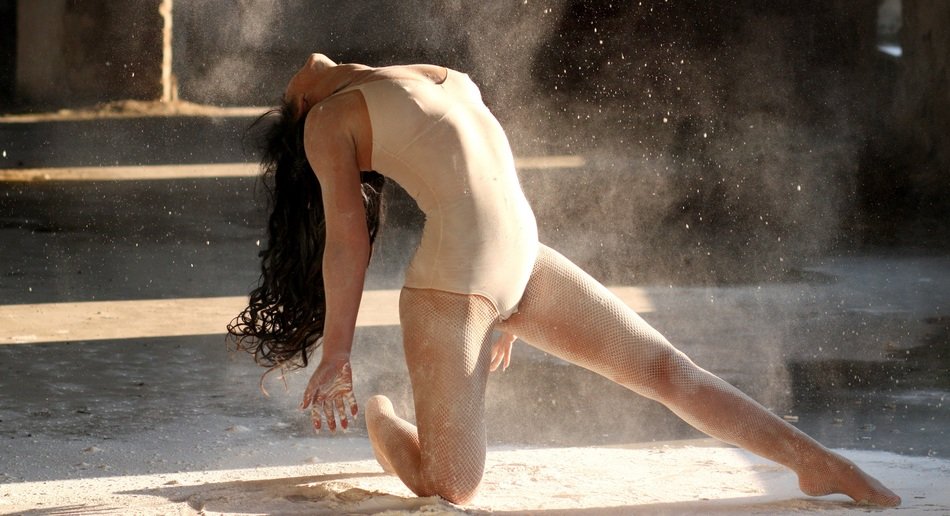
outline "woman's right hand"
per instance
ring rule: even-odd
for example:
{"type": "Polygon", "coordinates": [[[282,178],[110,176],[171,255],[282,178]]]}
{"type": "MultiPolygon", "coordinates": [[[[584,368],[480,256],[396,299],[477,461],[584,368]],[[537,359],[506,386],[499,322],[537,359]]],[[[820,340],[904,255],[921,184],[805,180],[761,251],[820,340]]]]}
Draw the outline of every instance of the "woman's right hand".
{"type": "Polygon", "coordinates": [[[314,372],[306,388],[301,406],[302,410],[310,407],[313,426],[318,433],[322,427],[322,419],[326,419],[326,424],[331,432],[336,430],[336,418],[339,417],[341,428],[348,429],[348,422],[346,406],[348,404],[351,415],[354,419],[358,412],[358,406],[353,392],[351,367],[348,357],[341,359],[323,359],[314,372]]]}

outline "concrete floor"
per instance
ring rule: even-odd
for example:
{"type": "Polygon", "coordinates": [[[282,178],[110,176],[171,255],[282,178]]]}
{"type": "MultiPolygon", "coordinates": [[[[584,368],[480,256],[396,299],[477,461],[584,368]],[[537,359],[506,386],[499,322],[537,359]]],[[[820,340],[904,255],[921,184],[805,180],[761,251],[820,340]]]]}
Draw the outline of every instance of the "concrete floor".
{"type": "MultiPolygon", "coordinates": [[[[947,354],[950,341],[950,255],[923,250],[889,249],[813,259],[799,264],[800,275],[786,281],[710,287],[634,285],[646,300],[644,317],[698,363],[735,384],[827,445],[846,448],[886,450],[908,455],[950,456],[947,354]]],[[[0,483],[367,459],[371,457],[361,419],[346,435],[312,435],[306,416],[295,409],[307,372],[288,375],[285,388],[274,376],[267,381],[270,399],[256,388],[262,371],[247,356],[228,353],[223,332],[188,330],[190,322],[155,313],[149,324],[169,327],[169,333],[140,337],[133,323],[106,340],[70,340],[36,343],[0,328],[0,380],[0,483]]],[[[264,216],[259,204],[263,195],[252,177],[208,177],[152,180],[0,182],[0,325],[5,307],[55,303],[165,301],[244,296],[256,282],[264,216]]],[[[488,406],[489,439],[496,444],[570,445],[615,444],[693,438],[698,434],[661,408],[589,373],[518,344],[510,371],[491,376],[488,406]]],[[[360,326],[353,358],[359,400],[377,392],[390,395],[403,415],[412,407],[396,325],[360,326]]],[[[418,236],[399,216],[384,235],[367,283],[370,290],[398,289],[401,271],[418,236]]],[[[560,236],[576,246],[584,234],[566,234],[560,236]]],[[[30,323],[49,333],[43,316],[30,323]]]]}

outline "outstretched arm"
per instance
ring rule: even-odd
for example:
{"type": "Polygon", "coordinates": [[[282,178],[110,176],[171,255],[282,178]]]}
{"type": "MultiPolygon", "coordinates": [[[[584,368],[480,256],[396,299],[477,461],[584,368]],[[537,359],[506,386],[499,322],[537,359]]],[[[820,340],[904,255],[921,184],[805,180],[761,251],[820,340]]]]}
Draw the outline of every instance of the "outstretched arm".
{"type": "Polygon", "coordinates": [[[306,389],[301,408],[312,407],[312,416],[315,429],[321,429],[321,413],[331,431],[336,427],[335,415],[339,416],[341,426],[348,427],[344,403],[349,403],[351,415],[355,416],[358,410],[353,394],[349,359],[370,251],[370,246],[354,142],[352,137],[346,129],[345,120],[331,110],[325,111],[318,106],[309,114],[305,136],[305,146],[309,160],[321,185],[326,228],[326,241],[323,260],[323,272],[326,295],[326,314],[322,348],[322,358],[306,389]]]}

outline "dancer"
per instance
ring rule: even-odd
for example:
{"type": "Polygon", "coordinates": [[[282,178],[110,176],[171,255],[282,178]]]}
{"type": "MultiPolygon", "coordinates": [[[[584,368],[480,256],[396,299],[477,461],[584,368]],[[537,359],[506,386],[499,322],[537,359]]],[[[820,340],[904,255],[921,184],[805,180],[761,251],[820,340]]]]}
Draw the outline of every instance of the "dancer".
{"type": "Polygon", "coordinates": [[[380,395],[370,398],[365,419],[377,460],[420,496],[438,495],[458,504],[472,499],[482,478],[486,453],[485,394],[488,372],[508,360],[515,335],[539,349],[592,370],[640,394],[659,401],[697,429],[795,470],[802,492],[814,496],[843,492],[858,502],[886,506],[899,505],[900,498],[848,460],[827,449],[722,380],[694,364],[608,290],[561,255],[538,242],[535,219],[518,182],[510,147],[502,128],[482,102],[478,88],[465,74],[429,64],[375,68],[354,64],[337,64],[322,54],[313,54],[287,85],[282,108],[263,118],[273,121],[263,162],[266,176],[273,181],[274,210],[270,218],[268,247],[262,252],[262,283],[251,294],[249,306],[228,327],[237,344],[270,368],[304,367],[315,347],[322,344],[322,357],[306,388],[301,408],[310,408],[314,427],[334,430],[337,418],[344,429],[357,413],[349,359],[366,270],[378,227],[383,176],[397,182],[413,197],[426,216],[421,242],[407,270],[399,305],[406,360],[413,392],[416,427],[396,415],[389,400],[380,395]],[[501,338],[492,343],[492,330],[501,330],[501,338]]]}

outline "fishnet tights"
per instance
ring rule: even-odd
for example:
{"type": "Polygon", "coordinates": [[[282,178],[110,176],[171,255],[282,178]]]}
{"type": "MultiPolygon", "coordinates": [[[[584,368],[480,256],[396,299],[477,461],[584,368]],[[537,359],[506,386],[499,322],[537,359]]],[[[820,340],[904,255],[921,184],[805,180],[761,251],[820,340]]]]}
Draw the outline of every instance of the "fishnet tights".
{"type": "MultiPolygon", "coordinates": [[[[841,492],[857,500],[882,505],[899,504],[899,498],[841,456],[831,452],[724,381],[697,366],[604,287],[557,252],[543,246],[516,315],[498,323],[496,328],[516,335],[533,346],[598,373],[664,405],[694,427],[725,442],[734,444],[784,465],[798,473],[802,491],[813,496],[841,492]]],[[[418,432],[409,424],[395,416],[387,399],[373,398],[366,416],[372,441],[383,466],[392,468],[417,495],[438,494],[453,502],[465,502],[474,495],[482,475],[485,455],[484,396],[490,356],[490,336],[498,316],[491,303],[477,296],[463,296],[439,291],[404,289],[400,303],[406,353],[414,395],[418,432]]]]}
{"type": "Polygon", "coordinates": [[[473,497],[482,478],[486,451],[484,399],[491,356],[492,332],[499,315],[495,307],[483,297],[456,294],[434,290],[404,288],[400,297],[400,316],[403,333],[405,354],[411,381],[418,429],[394,415],[390,401],[381,395],[372,398],[367,409],[367,424],[374,449],[381,464],[395,472],[412,491],[421,496],[439,495],[452,502],[462,503],[473,497]]]}

